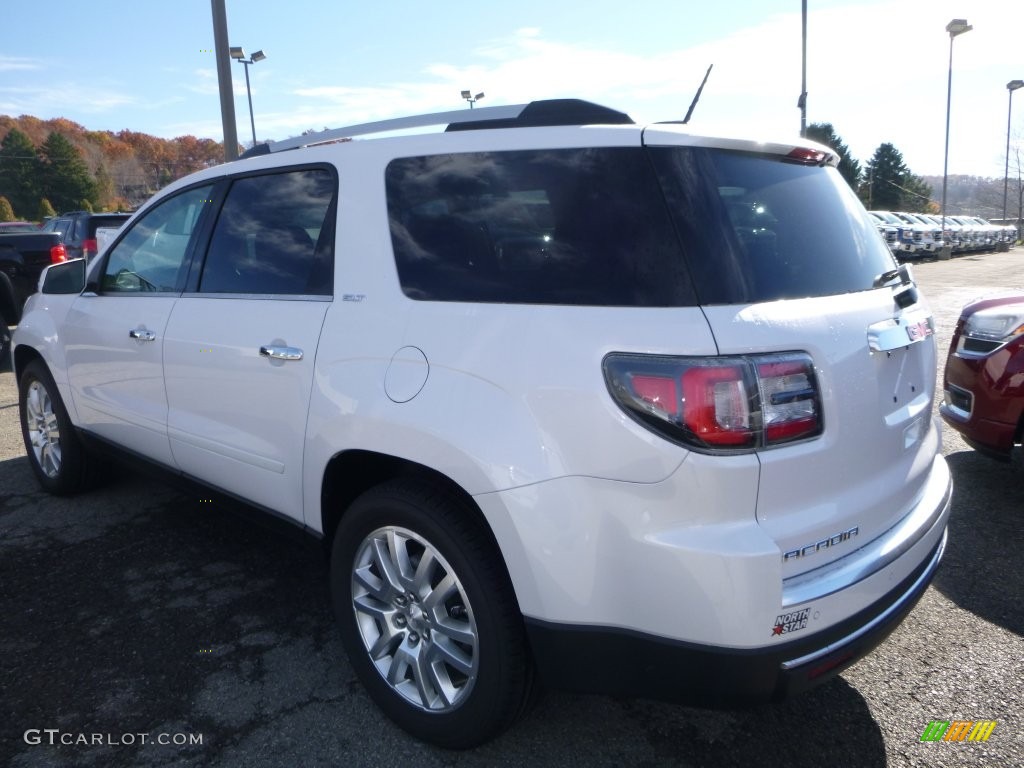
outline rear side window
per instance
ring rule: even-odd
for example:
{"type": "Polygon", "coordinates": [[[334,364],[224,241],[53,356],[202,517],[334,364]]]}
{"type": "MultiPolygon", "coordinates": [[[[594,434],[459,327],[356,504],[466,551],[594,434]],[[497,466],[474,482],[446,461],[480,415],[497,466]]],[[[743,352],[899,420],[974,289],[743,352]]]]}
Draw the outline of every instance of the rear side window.
{"type": "Polygon", "coordinates": [[[693,305],[693,293],[663,197],[649,161],[641,148],[592,148],[584,149],[469,153],[395,159],[387,166],[386,181],[391,234],[401,288],[406,295],[416,300],[586,305],[651,306],[693,305]]]}
{"type": "Polygon", "coordinates": [[[895,267],[893,258],[871,219],[836,169],[804,165],[757,154],[688,147],[652,148],[650,154],[662,183],[701,304],[738,304],[847,293],[871,289],[876,276],[895,267]]]}
{"type": "Polygon", "coordinates": [[[270,295],[331,295],[333,283],[333,203],[336,186],[333,173],[325,169],[304,169],[237,178],[232,183],[212,234],[199,286],[199,292],[270,295]]]}

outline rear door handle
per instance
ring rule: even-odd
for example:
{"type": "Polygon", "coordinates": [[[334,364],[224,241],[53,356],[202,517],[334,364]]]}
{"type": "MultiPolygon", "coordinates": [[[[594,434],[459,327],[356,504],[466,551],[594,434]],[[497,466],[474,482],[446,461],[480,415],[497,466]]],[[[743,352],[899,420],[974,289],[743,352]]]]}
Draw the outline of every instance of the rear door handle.
{"type": "Polygon", "coordinates": [[[303,350],[294,347],[282,346],[261,346],[259,350],[259,355],[267,357],[277,359],[295,361],[303,359],[303,350]]]}
{"type": "Polygon", "coordinates": [[[142,341],[152,341],[156,339],[156,333],[144,329],[138,328],[129,331],[130,338],[142,341]]]}

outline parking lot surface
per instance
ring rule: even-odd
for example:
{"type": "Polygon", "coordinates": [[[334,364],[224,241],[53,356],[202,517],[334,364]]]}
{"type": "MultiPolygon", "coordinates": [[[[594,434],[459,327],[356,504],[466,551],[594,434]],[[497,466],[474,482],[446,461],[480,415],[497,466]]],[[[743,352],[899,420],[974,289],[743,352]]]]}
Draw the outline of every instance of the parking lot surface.
{"type": "MultiPolygon", "coordinates": [[[[1024,504],[1024,469],[1019,452],[1010,464],[995,463],[971,451],[952,430],[945,430],[945,449],[956,482],[947,554],[932,586],[909,618],[873,654],[832,681],[794,700],[751,710],[716,712],[651,702],[549,692],[526,719],[491,745],[458,754],[422,745],[391,725],[372,704],[351,672],[330,614],[325,563],[316,549],[251,524],[216,506],[127,471],[101,490],[70,499],[53,499],[39,490],[23,452],[14,378],[6,364],[0,370],[0,765],[19,766],[497,766],[918,766],[1024,766],[1024,504]],[[932,720],[993,720],[997,723],[987,742],[921,742],[922,732],[932,720]]],[[[915,275],[936,316],[940,371],[960,305],[982,292],[1024,287],[1024,247],[1010,251],[915,265],[915,275]]]]}

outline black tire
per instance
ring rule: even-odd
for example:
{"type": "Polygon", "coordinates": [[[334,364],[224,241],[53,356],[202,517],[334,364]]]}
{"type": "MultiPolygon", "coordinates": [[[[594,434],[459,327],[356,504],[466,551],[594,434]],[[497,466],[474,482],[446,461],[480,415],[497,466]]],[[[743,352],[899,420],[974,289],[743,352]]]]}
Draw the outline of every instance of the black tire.
{"type": "Polygon", "coordinates": [[[500,556],[478,513],[468,502],[445,489],[409,480],[396,480],[370,490],[356,500],[342,518],[333,541],[331,561],[331,592],[342,640],[357,675],[376,704],[400,727],[423,741],[448,749],[465,749],[478,745],[501,733],[528,707],[533,685],[533,668],[529,658],[522,618],[500,556]],[[392,578],[405,586],[405,595],[382,578],[371,593],[364,587],[381,573],[380,560],[374,560],[372,541],[395,543],[408,558],[405,575],[392,578]],[[423,661],[421,685],[414,666],[406,664],[416,652],[423,661]],[[424,577],[415,585],[410,578],[425,561],[432,566],[421,570],[424,577]],[[375,665],[370,652],[375,637],[382,651],[375,665]],[[451,595],[442,601],[430,601],[441,593],[451,595]],[[474,638],[472,643],[460,643],[456,638],[474,638]],[[452,585],[450,589],[438,589],[439,583],[452,585]],[[363,611],[355,610],[357,596],[363,611]],[[359,567],[363,581],[354,577],[359,567]],[[394,674],[394,684],[384,676],[394,674]]]}
{"type": "Polygon", "coordinates": [[[65,408],[53,378],[44,363],[37,359],[27,364],[19,380],[19,413],[23,438],[30,465],[42,487],[53,495],[69,495],[94,487],[101,475],[101,464],[83,446],[65,408]]]}
{"type": "Polygon", "coordinates": [[[10,355],[11,345],[11,332],[7,324],[7,321],[0,317],[0,371],[5,371],[10,369],[11,365],[10,355]]]}

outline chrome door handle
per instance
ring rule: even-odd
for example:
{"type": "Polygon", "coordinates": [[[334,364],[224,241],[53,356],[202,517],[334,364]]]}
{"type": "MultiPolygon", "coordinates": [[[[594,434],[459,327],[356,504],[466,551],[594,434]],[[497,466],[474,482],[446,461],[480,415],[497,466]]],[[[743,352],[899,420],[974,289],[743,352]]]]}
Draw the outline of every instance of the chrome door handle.
{"type": "Polygon", "coordinates": [[[303,350],[298,348],[283,346],[261,346],[259,350],[259,355],[275,359],[288,360],[294,361],[303,359],[303,350]]]}
{"type": "Polygon", "coordinates": [[[150,331],[143,329],[134,329],[129,332],[130,339],[131,338],[142,341],[152,341],[156,339],[156,334],[150,331]]]}

